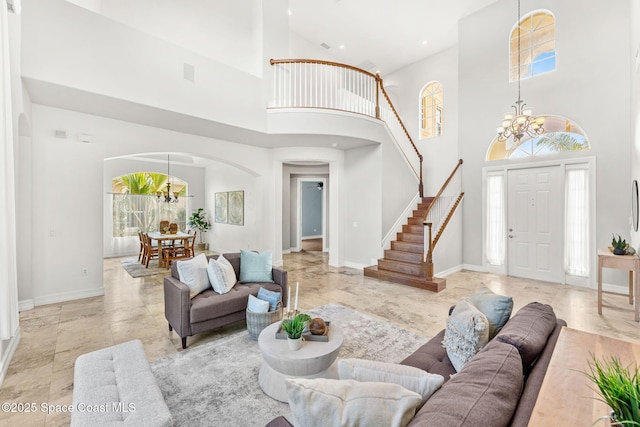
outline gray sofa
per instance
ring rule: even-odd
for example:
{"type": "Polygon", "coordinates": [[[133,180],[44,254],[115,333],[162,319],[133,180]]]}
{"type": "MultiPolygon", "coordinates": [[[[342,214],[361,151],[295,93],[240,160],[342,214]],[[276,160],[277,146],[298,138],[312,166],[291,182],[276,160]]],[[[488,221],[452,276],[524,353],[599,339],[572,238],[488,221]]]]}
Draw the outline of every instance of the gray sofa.
{"type": "MultiPolygon", "coordinates": [[[[445,379],[444,385],[429,398],[410,423],[410,427],[436,426],[441,427],[498,427],[507,426],[522,427],[527,426],[560,331],[567,323],[557,318],[550,306],[534,302],[527,305],[517,312],[494,338],[457,373],[451,364],[442,343],[444,330],[400,363],[442,375],[445,379]]],[[[293,426],[283,416],[270,421],[267,427],[289,427],[293,426]]]]}
{"type": "Polygon", "coordinates": [[[173,425],[171,415],[153,375],[140,340],[134,340],[82,355],[77,358],[74,366],[73,409],[71,420],[71,427],[100,426],[153,426],[164,427],[173,425]]]}
{"type": "MultiPolygon", "coordinates": [[[[232,290],[225,294],[219,294],[209,288],[191,299],[188,286],[180,281],[177,269],[177,263],[171,263],[171,275],[164,278],[165,317],[169,324],[169,330],[175,330],[182,340],[182,349],[186,348],[188,336],[212,330],[245,319],[248,299],[249,294],[257,296],[260,287],[281,293],[283,305],[287,304],[288,275],[286,271],[278,268],[272,268],[273,282],[251,283],[237,283],[232,290]]],[[[233,266],[238,278],[240,274],[241,258],[240,253],[232,253],[223,255],[233,266]]],[[[217,255],[207,257],[217,259],[217,255]]]]}

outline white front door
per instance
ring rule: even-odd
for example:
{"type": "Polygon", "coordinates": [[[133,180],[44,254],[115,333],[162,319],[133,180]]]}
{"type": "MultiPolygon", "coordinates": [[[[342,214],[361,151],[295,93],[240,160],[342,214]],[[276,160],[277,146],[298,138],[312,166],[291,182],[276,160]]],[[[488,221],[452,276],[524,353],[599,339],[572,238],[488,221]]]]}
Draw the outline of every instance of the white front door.
{"type": "Polygon", "coordinates": [[[559,166],[509,170],[508,175],[508,275],[552,282],[563,282],[563,231],[561,177],[559,166]]]}

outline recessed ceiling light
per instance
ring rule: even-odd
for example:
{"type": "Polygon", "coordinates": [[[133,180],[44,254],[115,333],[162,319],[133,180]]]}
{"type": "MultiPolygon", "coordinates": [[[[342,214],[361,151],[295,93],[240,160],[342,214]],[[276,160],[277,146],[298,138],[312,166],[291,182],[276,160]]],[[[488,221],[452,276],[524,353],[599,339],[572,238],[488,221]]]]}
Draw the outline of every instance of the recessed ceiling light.
{"type": "Polygon", "coordinates": [[[423,40],[422,43],[422,45],[427,45],[428,43],[428,41],[427,40],[423,40]]]}
{"type": "Polygon", "coordinates": [[[341,49],[345,49],[345,45],[344,44],[340,44],[339,48],[341,49]]]}
{"type": "Polygon", "coordinates": [[[290,17],[292,14],[292,10],[290,9],[288,9],[287,12],[290,17]]]}
{"type": "Polygon", "coordinates": [[[336,147],[339,145],[336,143],[332,143],[331,145],[332,147],[336,147]]]}

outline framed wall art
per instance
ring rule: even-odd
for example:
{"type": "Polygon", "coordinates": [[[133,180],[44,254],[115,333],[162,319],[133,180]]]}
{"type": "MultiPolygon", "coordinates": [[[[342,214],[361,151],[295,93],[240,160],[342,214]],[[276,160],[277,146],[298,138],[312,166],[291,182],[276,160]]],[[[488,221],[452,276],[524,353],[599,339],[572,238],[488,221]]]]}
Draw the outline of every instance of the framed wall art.
{"type": "Polygon", "coordinates": [[[244,191],[232,191],[228,193],[228,223],[235,225],[244,225],[244,191]]]}
{"type": "Polygon", "coordinates": [[[219,192],[215,194],[215,223],[228,223],[228,192],[219,192]]]}

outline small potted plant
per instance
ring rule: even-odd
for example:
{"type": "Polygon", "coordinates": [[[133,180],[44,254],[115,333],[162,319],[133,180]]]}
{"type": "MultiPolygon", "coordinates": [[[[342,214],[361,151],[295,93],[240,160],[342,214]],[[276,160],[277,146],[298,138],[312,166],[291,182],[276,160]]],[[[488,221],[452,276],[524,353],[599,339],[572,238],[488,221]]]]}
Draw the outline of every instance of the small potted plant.
{"type": "Polygon", "coordinates": [[[597,388],[596,392],[601,396],[600,400],[609,405],[612,410],[611,414],[607,418],[611,418],[611,426],[640,426],[640,375],[638,365],[630,369],[623,366],[618,358],[614,356],[599,362],[592,354],[592,360],[589,364],[590,371],[585,373],[588,378],[593,381],[597,388]]]}
{"type": "Polygon", "coordinates": [[[200,243],[198,243],[197,248],[199,250],[204,250],[208,249],[208,244],[204,242],[204,233],[210,229],[210,224],[207,219],[207,215],[203,208],[198,208],[190,217],[188,220],[188,225],[193,229],[197,229],[200,233],[200,243]]]}
{"type": "Polygon", "coordinates": [[[299,349],[301,347],[302,337],[303,332],[307,326],[308,321],[310,320],[310,316],[304,313],[296,314],[293,318],[283,320],[281,325],[283,330],[286,331],[289,348],[294,351],[299,349]]]}
{"type": "Polygon", "coordinates": [[[626,240],[623,240],[620,235],[619,236],[618,234],[616,239],[616,234],[613,234],[612,245],[613,249],[613,253],[617,255],[625,255],[627,252],[627,244],[626,240]]]}

